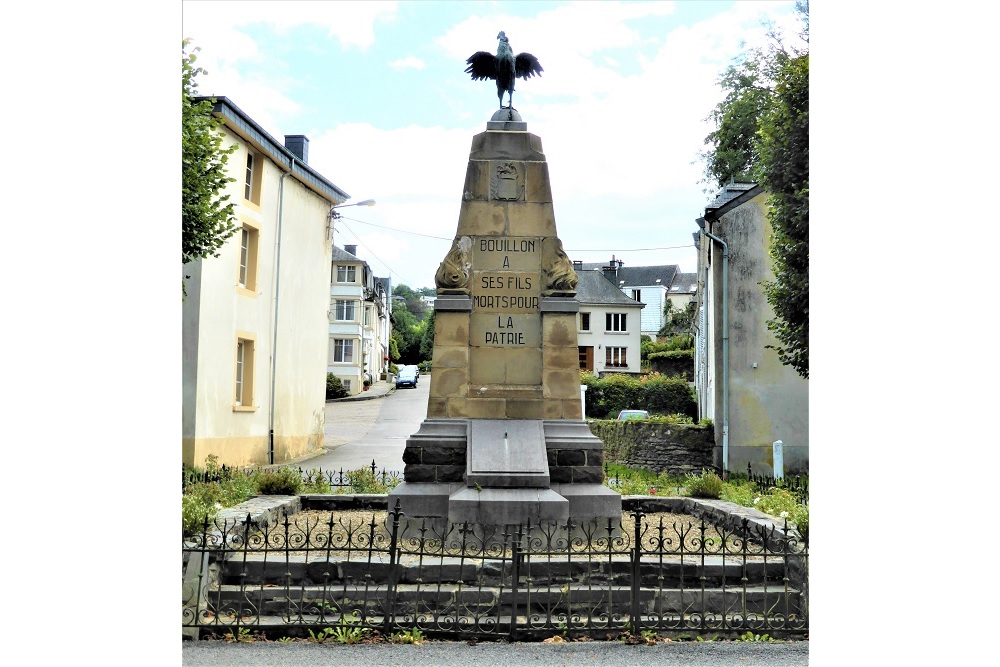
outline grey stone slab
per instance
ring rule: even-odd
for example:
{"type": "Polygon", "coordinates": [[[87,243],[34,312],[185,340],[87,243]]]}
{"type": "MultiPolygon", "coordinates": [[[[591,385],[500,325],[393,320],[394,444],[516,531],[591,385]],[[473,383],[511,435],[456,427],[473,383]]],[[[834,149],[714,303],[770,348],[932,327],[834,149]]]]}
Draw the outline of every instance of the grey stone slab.
{"type": "Polygon", "coordinates": [[[441,295],[435,299],[434,306],[435,310],[440,311],[472,311],[472,300],[467,296],[463,296],[441,295]]]}
{"type": "Polygon", "coordinates": [[[467,522],[490,526],[521,524],[530,519],[533,523],[554,521],[563,522],[568,519],[569,503],[565,498],[550,489],[509,488],[499,489],[492,488],[479,490],[466,488],[454,492],[449,499],[448,520],[456,523],[467,522]]]}
{"type": "Polygon", "coordinates": [[[604,518],[620,518],[622,514],[622,499],[621,495],[602,484],[565,484],[553,485],[553,490],[568,500],[569,506],[569,515],[575,519],[604,518]]]}
{"type": "Polygon", "coordinates": [[[405,517],[410,519],[424,517],[444,518],[448,516],[448,500],[451,493],[460,488],[460,484],[421,483],[403,482],[389,492],[387,499],[389,508],[394,508],[398,499],[405,517]]]}
{"type": "Polygon", "coordinates": [[[592,434],[585,420],[543,420],[546,447],[552,449],[586,449],[603,450],[603,444],[601,440],[592,434]]]}
{"type": "Polygon", "coordinates": [[[580,304],[577,299],[566,297],[546,297],[541,300],[540,308],[541,312],[564,312],[575,313],[580,310],[580,304]]]}
{"type": "Polygon", "coordinates": [[[545,488],[549,486],[549,471],[541,420],[501,420],[478,419],[469,421],[466,482],[471,487],[478,485],[485,488],[515,488],[520,487],[545,488]]]}

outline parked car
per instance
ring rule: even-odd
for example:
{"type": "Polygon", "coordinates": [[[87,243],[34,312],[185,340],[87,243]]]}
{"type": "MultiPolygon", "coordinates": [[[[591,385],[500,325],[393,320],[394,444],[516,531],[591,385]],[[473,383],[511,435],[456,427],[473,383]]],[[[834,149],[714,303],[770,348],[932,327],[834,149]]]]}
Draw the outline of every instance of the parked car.
{"type": "Polygon", "coordinates": [[[649,413],[645,410],[622,410],[618,415],[617,420],[649,420],[649,413]]]}
{"type": "Polygon", "coordinates": [[[417,371],[415,366],[404,366],[399,369],[399,372],[396,378],[396,389],[400,388],[404,386],[408,386],[414,389],[417,385],[418,379],[417,371]]]}

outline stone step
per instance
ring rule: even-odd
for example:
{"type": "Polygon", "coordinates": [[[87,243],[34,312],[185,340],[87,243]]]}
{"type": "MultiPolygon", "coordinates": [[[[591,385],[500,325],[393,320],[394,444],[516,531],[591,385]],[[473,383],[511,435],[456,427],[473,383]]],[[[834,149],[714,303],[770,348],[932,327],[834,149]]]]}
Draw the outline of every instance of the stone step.
{"type": "MultiPolygon", "coordinates": [[[[516,601],[519,612],[554,615],[565,614],[593,615],[631,613],[632,592],[629,586],[519,586],[516,596],[511,589],[478,586],[402,584],[396,587],[393,594],[395,615],[418,614],[444,616],[459,614],[492,615],[509,614],[516,601]]],[[[342,611],[373,616],[384,614],[388,606],[388,587],[361,584],[338,586],[252,586],[224,585],[209,591],[204,602],[218,614],[285,615],[315,622],[322,618],[336,623],[342,611]]],[[[639,614],[718,613],[799,614],[800,592],[771,585],[718,588],[639,588],[637,597],[639,614]]]]}
{"type": "MultiPolygon", "coordinates": [[[[221,583],[300,585],[320,582],[337,583],[367,581],[381,586],[389,581],[392,571],[386,554],[376,554],[372,561],[301,554],[276,559],[275,554],[233,553],[222,566],[220,576],[221,583]]],[[[782,581],[787,575],[785,564],[775,558],[746,561],[745,565],[731,556],[641,557],[639,565],[640,583],[646,586],[701,586],[741,585],[745,578],[749,584],[782,581]]],[[[513,566],[509,559],[476,559],[422,557],[404,554],[394,569],[399,583],[472,584],[509,585],[513,566]]],[[[629,559],[585,558],[534,557],[521,562],[520,579],[545,580],[556,584],[571,583],[575,585],[588,582],[592,584],[623,583],[630,579],[632,566],[629,559]]]]}

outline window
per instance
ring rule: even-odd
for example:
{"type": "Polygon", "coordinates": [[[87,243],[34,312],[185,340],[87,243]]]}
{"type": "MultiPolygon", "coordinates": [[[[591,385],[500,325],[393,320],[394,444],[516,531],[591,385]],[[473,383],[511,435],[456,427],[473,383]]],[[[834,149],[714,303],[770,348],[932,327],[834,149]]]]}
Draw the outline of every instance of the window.
{"type": "Polygon", "coordinates": [[[253,384],[254,362],[255,342],[251,339],[237,338],[236,355],[235,391],[234,402],[236,406],[253,407],[253,384]]]}
{"type": "Polygon", "coordinates": [[[364,312],[364,323],[363,323],[365,327],[370,327],[371,323],[372,307],[366,305],[364,312]]]}
{"type": "Polygon", "coordinates": [[[247,154],[244,184],[244,199],[250,203],[259,206],[260,201],[263,161],[260,155],[248,149],[247,154]]]}
{"type": "Polygon", "coordinates": [[[355,302],[346,300],[335,300],[335,320],[340,321],[355,321],[355,302]]]}
{"type": "Polygon", "coordinates": [[[336,363],[353,363],[354,340],[350,339],[334,339],[334,352],[333,361],[336,363]]]}
{"type": "Polygon", "coordinates": [[[606,347],[606,358],[605,365],[608,367],[627,367],[626,352],[626,347],[606,347]]]}
{"type": "Polygon", "coordinates": [[[337,283],[356,283],[356,266],[350,265],[337,265],[337,283]]]}
{"type": "Polygon", "coordinates": [[[632,298],[633,300],[641,302],[641,290],[637,289],[633,289],[632,292],[632,298]]]}
{"type": "Polygon", "coordinates": [[[606,331],[613,332],[626,332],[626,313],[606,313],[606,331]]]}
{"type": "Polygon", "coordinates": [[[351,390],[351,380],[349,379],[343,379],[341,380],[343,388],[345,389],[348,394],[350,394],[351,390]]]}
{"type": "Polygon", "coordinates": [[[259,237],[259,233],[257,229],[244,223],[241,233],[241,239],[238,276],[238,286],[251,291],[256,290],[257,264],[259,237]]]}
{"type": "Polygon", "coordinates": [[[590,312],[580,312],[580,331],[590,331],[590,312]]]}

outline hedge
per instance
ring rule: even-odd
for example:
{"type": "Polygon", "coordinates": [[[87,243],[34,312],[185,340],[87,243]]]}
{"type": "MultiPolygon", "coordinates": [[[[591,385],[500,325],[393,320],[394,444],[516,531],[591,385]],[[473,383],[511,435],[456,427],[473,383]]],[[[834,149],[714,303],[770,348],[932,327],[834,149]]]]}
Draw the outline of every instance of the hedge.
{"type": "Polygon", "coordinates": [[[657,373],[636,377],[620,374],[613,374],[599,379],[591,373],[583,373],[581,382],[588,386],[585,395],[587,417],[599,419],[616,417],[619,411],[626,409],[643,409],[656,414],[681,414],[698,420],[696,396],[684,377],[670,377],[657,373]]]}

